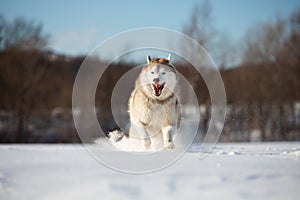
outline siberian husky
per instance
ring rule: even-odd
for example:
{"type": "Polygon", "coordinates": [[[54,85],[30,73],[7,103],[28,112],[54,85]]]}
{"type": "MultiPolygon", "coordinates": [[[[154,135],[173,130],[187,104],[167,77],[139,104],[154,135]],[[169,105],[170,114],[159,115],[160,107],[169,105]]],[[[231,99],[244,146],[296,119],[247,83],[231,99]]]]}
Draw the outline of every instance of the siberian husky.
{"type": "Polygon", "coordinates": [[[145,65],[137,78],[135,84],[135,88],[132,92],[129,101],[130,128],[129,134],[125,138],[123,133],[116,131],[109,134],[111,140],[116,144],[124,140],[128,140],[131,138],[137,140],[144,149],[154,149],[152,145],[156,145],[156,150],[158,144],[161,148],[174,149],[174,137],[177,131],[177,128],[179,124],[180,113],[179,106],[179,80],[175,67],[170,62],[171,58],[171,54],[169,54],[168,58],[155,58],[151,59],[151,57],[147,55],[147,65],[145,65]]]}

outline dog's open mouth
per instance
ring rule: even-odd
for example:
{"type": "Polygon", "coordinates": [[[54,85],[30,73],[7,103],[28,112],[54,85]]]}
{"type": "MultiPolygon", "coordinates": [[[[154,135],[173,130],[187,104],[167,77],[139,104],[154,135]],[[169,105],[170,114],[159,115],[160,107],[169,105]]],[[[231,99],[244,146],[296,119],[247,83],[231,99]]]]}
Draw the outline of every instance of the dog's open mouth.
{"type": "Polygon", "coordinates": [[[164,87],[165,83],[161,83],[163,84],[152,84],[154,92],[154,95],[158,97],[160,96],[164,87]]]}

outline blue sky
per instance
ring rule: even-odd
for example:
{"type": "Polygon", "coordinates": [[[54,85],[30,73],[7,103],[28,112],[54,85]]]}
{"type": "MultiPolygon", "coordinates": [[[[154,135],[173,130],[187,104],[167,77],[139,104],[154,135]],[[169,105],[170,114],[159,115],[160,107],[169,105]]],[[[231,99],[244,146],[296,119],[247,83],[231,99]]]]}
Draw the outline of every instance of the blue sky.
{"type": "MultiPolygon", "coordinates": [[[[0,14],[4,16],[7,20],[11,20],[19,16],[28,19],[32,19],[43,24],[44,32],[50,35],[50,47],[56,51],[62,53],[75,55],[78,54],[86,54],[98,44],[107,38],[120,32],[130,29],[144,27],[162,27],[181,31],[183,26],[188,20],[193,7],[197,3],[201,3],[201,1],[163,0],[140,1],[142,0],[120,1],[114,0],[104,1],[94,0],[90,1],[76,0],[78,1],[66,0],[63,1],[59,0],[28,0],[24,1],[12,0],[0,0],[0,14]]],[[[256,25],[257,23],[269,21],[278,16],[285,18],[289,16],[300,4],[299,0],[210,0],[213,10],[214,26],[219,30],[229,35],[236,41],[241,40],[248,29],[256,25]]]]}

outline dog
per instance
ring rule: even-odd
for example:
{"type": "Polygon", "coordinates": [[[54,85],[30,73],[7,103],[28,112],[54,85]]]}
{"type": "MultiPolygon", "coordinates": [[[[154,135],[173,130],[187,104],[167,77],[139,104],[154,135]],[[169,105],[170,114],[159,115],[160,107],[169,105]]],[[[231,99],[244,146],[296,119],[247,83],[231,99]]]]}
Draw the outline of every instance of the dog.
{"type": "MultiPolygon", "coordinates": [[[[127,137],[136,139],[142,143],[142,145],[145,149],[149,149],[154,141],[158,142],[163,147],[167,149],[174,149],[174,140],[179,124],[180,118],[179,79],[178,74],[174,66],[170,62],[171,58],[171,54],[169,54],[168,58],[155,58],[151,59],[151,57],[147,55],[147,64],[142,69],[135,82],[135,87],[131,94],[129,101],[128,108],[130,119],[130,129],[127,137]]],[[[123,135],[121,131],[116,131],[109,136],[116,142],[123,140],[123,135]]]]}

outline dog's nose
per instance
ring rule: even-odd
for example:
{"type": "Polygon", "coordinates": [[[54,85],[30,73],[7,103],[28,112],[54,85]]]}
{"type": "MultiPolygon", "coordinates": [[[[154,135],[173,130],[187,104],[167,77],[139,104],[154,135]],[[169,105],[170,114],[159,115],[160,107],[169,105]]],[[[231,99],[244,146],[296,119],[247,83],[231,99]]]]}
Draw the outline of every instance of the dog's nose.
{"type": "Polygon", "coordinates": [[[159,78],[154,78],[153,81],[155,83],[159,83],[160,82],[159,78]]]}

